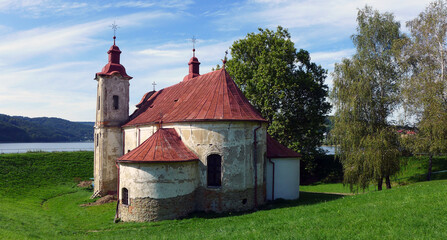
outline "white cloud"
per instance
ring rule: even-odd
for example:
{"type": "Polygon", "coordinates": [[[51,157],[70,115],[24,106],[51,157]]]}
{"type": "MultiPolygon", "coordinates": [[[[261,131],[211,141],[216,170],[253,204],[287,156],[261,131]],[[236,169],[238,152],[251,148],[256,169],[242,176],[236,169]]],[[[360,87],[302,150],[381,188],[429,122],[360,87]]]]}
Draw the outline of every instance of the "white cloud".
{"type": "Polygon", "coordinates": [[[70,91],[56,90],[49,90],[41,89],[37,90],[25,89],[17,89],[13,91],[5,91],[0,88],[0,100],[3,104],[0,107],[0,112],[10,115],[16,115],[33,117],[50,116],[60,117],[76,121],[90,120],[94,119],[94,108],[90,107],[95,105],[95,97],[92,98],[90,95],[80,93],[78,94],[74,94],[70,91]]]}
{"type": "MultiPolygon", "coordinates": [[[[122,55],[123,63],[129,66],[132,71],[149,71],[149,69],[162,69],[184,65],[186,69],[188,68],[187,64],[192,55],[192,45],[185,40],[184,42],[174,43],[173,42],[160,45],[155,47],[127,53],[128,55],[122,55]]],[[[225,51],[230,47],[234,40],[220,41],[214,40],[200,41],[196,46],[196,56],[202,64],[208,64],[215,65],[220,63],[220,59],[224,58],[225,51]]]]}
{"type": "Polygon", "coordinates": [[[318,64],[320,64],[326,68],[333,68],[333,64],[336,62],[340,62],[343,58],[350,57],[355,53],[355,49],[353,48],[349,48],[351,49],[345,49],[337,51],[333,51],[321,52],[310,53],[311,58],[312,62],[314,62],[318,64]]]}
{"type": "MultiPolygon", "coordinates": [[[[68,55],[76,53],[80,51],[88,51],[88,49],[99,44],[103,44],[103,41],[95,39],[101,32],[110,31],[109,25],[115,19],[107,18],[91,22],[65,27],[56,28],[44,27],[40,27],[28,30],[12,33],[3,37],[0,41],[0,52],[9,58],[0,60],[0,67],[8,63],[10,64],[19,61],[36,57],[42,60],[49,57],[62,57],[63,54],[68,55]]],[[[147,20],[162,18],[170,18],[174,16],[169,13],[157,11],[158,12],[132,14],[119,17],[119,22],[122,27],[128,27],[138,25],[147,20]]]]}
{"type": "Polygon", "coordinates": [[[356,24],[355,20],[357,13],[357,9],[362,8],[366,5],[369,5],[376,9],[383,12],[387,11],[395,14],[397,19],[402,21],[406,21],[417,16],[417,14],[423,10],[430,0],[396,0],[392,1],[386,0],[362,0],[358,1],[344,0],[323,0],[317,1],[311,0],[297,1],[289,0],[277,1],[260,0],[248,3],[256,10],[243,16],[245,20],[254,21],[260,21],[274,26],[279,25],[290,28],[315,26],[318,25],[327,25],[341,27],[352,27],[356,24]]]}
{"type": "Polygon", "coordinates": [[[71,12],[75,10],[84,9],[88,9],[88,4],[81,2],[66,2],[58,0],[4,0],[0,2],[0,11],[6,12],[15,11],[16,13],[23,14],[23,16],[32,17],[32,18],[41,17],[45,15],[51,15],[63,13],[67,13],[71,12]]]}
{"type": "Polygon", "coordinates": [[[186,8],[189,5],[193,3],[191,0],[173,0],[155,1],[157,0],[149,1],[110,1],[106,4],[96,1],[81,0],[77,1],[51,0],[0,0],[0,12],[13,12],[27,18],[47,18],[56,15],[69,16],[86,14],[87,13],[107,11],[111,9],[129,8],[138,10],[149,8],[169,9],[167,8],[182,10],[186,8]]]}
{"type": "Polygon", "coordinates": [[[94,73],[90,66],[97,66],[99,63],[89,62],[74,62],[70,63],[64,63],[32,69],[12,69],[2,72],[2,78],[9,81],[2,81],[0,88],[0,112],[12,115],[18,115],[36,117],[44,115],[47,116],[55,116],[73,120],[90,120],[94,118],[94,110],[96,87],[96,83],[92,80],[94,73]]]}

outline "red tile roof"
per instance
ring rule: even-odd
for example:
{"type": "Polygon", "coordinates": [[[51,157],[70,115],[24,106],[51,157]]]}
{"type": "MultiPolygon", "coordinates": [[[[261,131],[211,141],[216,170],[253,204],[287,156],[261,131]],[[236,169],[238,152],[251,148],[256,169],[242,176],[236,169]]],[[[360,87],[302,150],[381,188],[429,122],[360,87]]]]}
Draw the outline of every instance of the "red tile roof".
{"type": "Polygon", "coordinates": [[[113,74],[117,73],[121,74],[121,76],[128,80],[132,79],[133,78],[128,75],[127,75],[126,71],[123,65],[120,64],[120,56],[121,52],[119,48],[119,47],[114,44],[115,45],[112,45],[108,52],[109,58],[108,62],[103,68],[101,72],[96,73],[97,77],[99,74],[99,76],[104,75],[109,76],[113,74]]]}
{"type": "Polygon", "coordinates": [[[116,162],[178,162],[191,161],[198,160],[198,157],[187,148],[182,141],[180,137],[177,133],[174,128],[161,128],[139,146],[133,150],[119,158],[116,162]]]}
{"type": "Polygon", "coordinates": [[[302,155],[286,147],[273,138],[268,134],[267,135],[267,158],[300,158],[302,155]]]}
{"type": "Polygon", "coordinates": [[[123,126],[128,126],[157,123],[161,119],[163,123],[171,122],[177,122],[229,120],[256,121],[266,121],[261,115],[249,102],[238,88],[225,69],[223,69],[198,76],[187,81],[183,81],[170,87],[157,91],[143,103],[139,104],[140,106],[130,117],[130,121],[123,126]]]}

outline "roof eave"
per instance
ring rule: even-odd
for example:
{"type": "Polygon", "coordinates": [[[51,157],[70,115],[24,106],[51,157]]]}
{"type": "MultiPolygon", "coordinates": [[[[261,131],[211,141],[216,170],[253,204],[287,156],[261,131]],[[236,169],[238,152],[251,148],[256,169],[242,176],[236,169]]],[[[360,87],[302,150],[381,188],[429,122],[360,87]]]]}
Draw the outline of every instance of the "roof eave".
{"type": "Polygon", "coordinates": [[[187,160],[159,160],[153,161],[135,160],[116,160],[117,163],[173,163],[190,162],[197,161],[200,159],[191,159],[187,160]]]}
{"type": "MultiPolygon", "coordinates": [[[[229,121],[233,122],[237,121],[250,122],[255,122],[268,123],[268,121],[264,119],[264,120],[243,119],[194,119],[192,120],[170,121],[164,121],[162,122],[163,124],[168,123],[176,123],[195,122],[222,122],[229,121]]],[[[127,123],[121,126],[121,127],[125,128],[130,127],[136,127],[144,125],[152,125],[159,124],[159,122],[143,122],[145,123],[141,123],[129,124],[127,123]]]]}

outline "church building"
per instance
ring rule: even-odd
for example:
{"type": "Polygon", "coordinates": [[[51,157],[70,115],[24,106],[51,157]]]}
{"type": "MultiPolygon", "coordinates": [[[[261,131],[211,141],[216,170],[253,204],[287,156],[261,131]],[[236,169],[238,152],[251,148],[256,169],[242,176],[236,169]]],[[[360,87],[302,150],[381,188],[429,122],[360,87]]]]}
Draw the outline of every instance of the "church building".
{"type": "Polygon", "coordinates": [[[268,123],[246,98],[225,69],[225,60],[222,69],[203,74],[198,73],[200,63],[193,48],[193,56],[189,62],[189,73],[178,84],[156,91],[147,92],[136,106],[136,110],[129,116],[129,89],[131,77],[126,72],[124,66],[120,64],[120,49],[116,45],[114,36],[114,43],[108,52],[108,62],[100,72],[96,73],[95,79],[98,83],[95,132],[94,169],[94,191],[96,195],[118,194],[117,216],[123,221],[153,221],[183,217],[194,211],[217,212],[240,211],[256,209],[267,201],[279,198],[290,199],[297,199],[299,195],[299,154],[285,147],[267,134],[268,123]]]}

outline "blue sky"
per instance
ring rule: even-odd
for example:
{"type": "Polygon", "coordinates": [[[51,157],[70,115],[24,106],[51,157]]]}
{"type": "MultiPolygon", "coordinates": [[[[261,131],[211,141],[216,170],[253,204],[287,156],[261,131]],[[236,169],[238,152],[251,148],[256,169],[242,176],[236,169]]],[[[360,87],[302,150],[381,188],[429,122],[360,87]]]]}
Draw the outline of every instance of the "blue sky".
{"type": "MultiPolygon", "coordinates": [[[[157,90],[180,82],[188,72],[188,62],[192,54],[191,36],[197,37],[196,55],[201,63],[200,68],[202,74],[210,71],[213,66],[220,64],[225,52],[235,40],[245,37],[247,33],[257,32],[258,27],[274,29],[279,25],[288,28],[297,49],[302,48],[310,52],[312,60],[332,72],[334,63],[353,54],[354,50],[350,37],[355,31],[357,9],[369,5],[382,12],[392,12],[401,23],[405,33],[405,22],[414,18],[427,6],[430,1],[414,0],[383,0],[369,1],[333,0],[293,1],[283,0],[211,1],[147,1],[119,0],[115,1],[9,0],[0,0],[0,77],[0,113],[32,117],[58,117],[76,121],[95,121],[96,83],[94,76],[107,62],[107,51],[113,43],[113,31],[109,26],[115,21],[119,27],[117,31],[117,44],[122,51],[121,61],[130,76],[134,77],[130,83],[130,105],[132,111],[145,92],[152,90],[151,82],[155,81],[157,90]]],[[[329,74],[327,84],[331,87],[332,81],[329,74]]]]}

